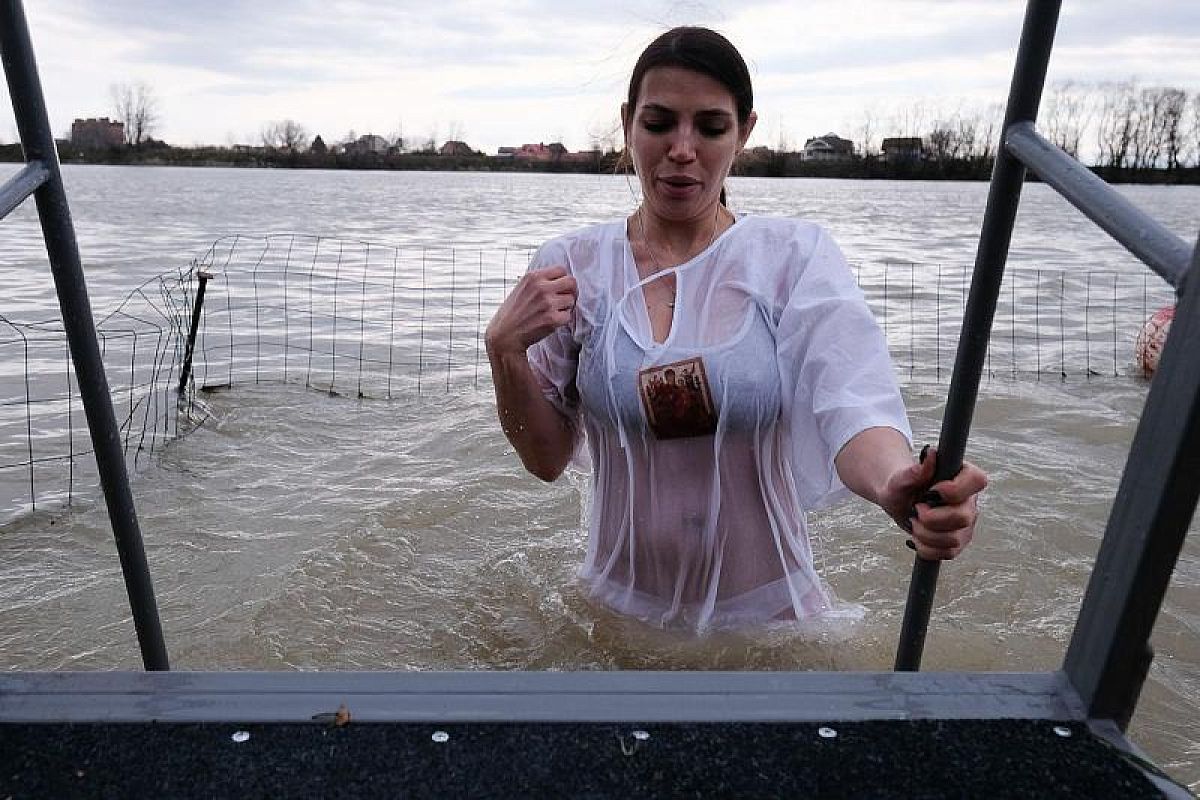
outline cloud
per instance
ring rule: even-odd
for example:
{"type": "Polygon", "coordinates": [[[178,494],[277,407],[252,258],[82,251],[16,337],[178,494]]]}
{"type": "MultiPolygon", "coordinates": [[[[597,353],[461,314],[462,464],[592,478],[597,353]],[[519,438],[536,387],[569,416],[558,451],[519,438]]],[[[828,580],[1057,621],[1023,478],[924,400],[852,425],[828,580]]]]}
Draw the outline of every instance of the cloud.
{"type": "MultiPolygon", "coordinates": [[[[562,130],[570,147],[586,145],[587,130],[614,117],[637,52],[656,34],[674,24],[706,24],[723,32],[742,49],[754,75],[760,116],[788,120],[788,128],[823,132],[869,107],[921,97],[988,102],[1004,97],[1025,5],[1021,0],[856,0],[818,4],[776,0],[635,2],[631,0],[515,0],[501,4],[479,0],[445,0],[436,4],[356,0],[214,0],[199,5],[171,0],[58,0],[28,8],[56,131],[66,128],[73,116],[107,114],[107,87],[114,82],[146,81],[162,98],[165,139],[177,143],[226,141],[235,132],[256,131],[269,119],[294,118],[315,130],[391,130],[400,126],[423,131],[461,119],[481,147],[501,145],[523,124],[532,140],[562,130]]],[[[1133,77],[1195,89],[1200,70],[1200,7],[1193,0],[1156,2],[1151,10],[1132,11],[1126,1],[1082,0],[1064,8],[1050,75],[1089,81],[1133,77]]]]}

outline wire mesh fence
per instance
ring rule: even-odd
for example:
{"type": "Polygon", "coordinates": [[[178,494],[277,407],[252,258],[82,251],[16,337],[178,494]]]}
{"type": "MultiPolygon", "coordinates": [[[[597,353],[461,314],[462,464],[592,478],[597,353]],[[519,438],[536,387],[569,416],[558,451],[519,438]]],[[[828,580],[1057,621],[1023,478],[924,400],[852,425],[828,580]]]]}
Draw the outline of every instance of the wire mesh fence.
{"type": "MultiPolygon", "coordinates": [[[[531,248],[407,248],[305,235],[239,236],[220,238],[186,268],[147,280],[97,325],[129,467],[136,470],[166,442],[204,421],[206,411],[198,393],[250,383],[293,383],[356,398],[390,398],[409,393],[438,393],[491,388],[483,337],[488,319],[529,263],[531,248]],[[179,383],[200,273],[208,277],[189,383],[181,393],[179,383]]],[[[1016,266],[1008,270],[994,321],[985,374],[988,379],[1069,380],[1138,375],[1132,346],[1139,330],[1155,310],[1174,301],[1169,286],[1147,273],[1082,272],[1016,266]]],[[[0,316],[0,521],[41,506],[65,503],[97,483],[88,433],[60,323],[17,323],[0,316]]],[[[945,382],[950,378],[970,282],[970,267],[904,263],[872,263],[855,266],[856,276],[888,340],[897,372],[903,382],[945,382]]]]}
{"type": "MultiPolygon", "coordinates": [[[[98,484],[91,437],[61,321],[22,323],[0,316],[0,521],[46,506],[62,505],[98,484]]],[[[184,349],[192,280],[190,271],[159,275],[133,290],[112,313],[95,323],[120,436],[130,470],[143,466],[163,444],[188,430],[197,420],[193,395],[181,399],[170,389],[177,379],[184,349]]]]}

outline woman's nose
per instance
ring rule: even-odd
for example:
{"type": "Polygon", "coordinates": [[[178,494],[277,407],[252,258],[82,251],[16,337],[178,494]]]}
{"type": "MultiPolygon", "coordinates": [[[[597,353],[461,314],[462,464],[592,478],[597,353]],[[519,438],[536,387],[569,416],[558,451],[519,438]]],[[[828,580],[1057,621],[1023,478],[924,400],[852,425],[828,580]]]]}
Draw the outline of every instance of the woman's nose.
{"type": "Polygon", "coordinates": [[[674,161],[684,163],[694,160],[696,151],[693,131],[685,126],[680,126],[677,130],[670,143],[668,158],[674,161]]]}

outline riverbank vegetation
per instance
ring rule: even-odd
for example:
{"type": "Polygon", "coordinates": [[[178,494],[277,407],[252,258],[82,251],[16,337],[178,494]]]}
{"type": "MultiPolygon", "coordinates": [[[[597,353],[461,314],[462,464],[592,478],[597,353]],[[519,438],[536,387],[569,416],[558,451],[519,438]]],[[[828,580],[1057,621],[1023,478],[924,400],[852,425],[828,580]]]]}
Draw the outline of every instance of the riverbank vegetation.
{"type": "MultiPolygon", "coordinates": [[[[311,136],[302,123],[289,119],[264,123],[254,144],[177,147],[152,138],[163,123],[154,89],[140,83],[112,86],[113,118],[75,120],[70,137],[59,140],[59,156],[63,163],[321,169],[615,173],[620,170],[619,127],[591,139],[592,149],[572,153],[559,143],[503,147],[493,156],[469,147],[460,124],[452,124],[443,143],[434,132],[419,138],[350,133],[328,144],[321,135],[311,136]]],[[[776,147],[758,146],[742,152],[732,171],[743,176],[879,179],[987,180],[991,173],[1003,110],[999,104],[983,107],[950,106],[939,101],[916,101],[885,115],[865,110],[850,139],[831,133],[806,139],[802,147],[780,129],[776,147]]],[[[1045,137],[1112,183],[1200,184],[1200,93],[1173,87],[1143,86],[1134,81],[1089,83],[1067,80],[1048,85],[1041,106],[1038,127],[1045,137]]],[[[0,161],[22,161],[20,145],[0,145],[0,161]]]]}
{"type": "MultiPolygon", "coordinates": [[[[125,146],[101,150],[73,148],[68,142],[60,142],[60,160],[66,164],[89,164],[300,169],[529,172],[611,174],[620,171],[620,151],[593,154],[586,159],[536,161],[478,154],[468,155],[442,155],[438,153],[389,153],[301,152],[269,148],[240,150],[226,147],[175,147],[156,142],[136,148],[125,146]]],[[[743,152],[732,173],[739,176],[912,180],[964,180],[985,181],[990,177],[993,155],[888,160],[881,155],[857,156],[842,160],[808,160],[802,151],[779,151],[762,147],[743,152]]],[[[1200,166],[1145,167],[1093,165],[1092,171],[1111,183],[1172,184],[1200,184],[1200,166]]],[[[19,144],[0,145],[0,162],[19,162],[23,160],[19,144]]]]}

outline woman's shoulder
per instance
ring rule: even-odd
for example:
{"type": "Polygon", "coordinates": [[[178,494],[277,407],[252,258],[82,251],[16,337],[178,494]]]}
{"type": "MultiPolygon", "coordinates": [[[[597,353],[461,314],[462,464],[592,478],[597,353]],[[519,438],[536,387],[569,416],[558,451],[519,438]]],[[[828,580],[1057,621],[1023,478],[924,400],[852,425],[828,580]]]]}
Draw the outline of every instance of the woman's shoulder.
{"type": "Polygon", "coordinates": [[[744,226],[745,240],[767,245],[774,249],[785,245],[791,253],[797,248],[810,253],[822,238],[829,235],[824,226],[810,220],[791,217],[743,215],[738,218],[738,226],[744,226]]]}
{"type": "Polygon", "coordinates": [[[624,219],[582,227],[554,237],[546,241],[536,250],[535,261],[544,264],[558,263],[572,268],[593,262],[602,254],[612,250],[616,243],[624,234],[624,219]]]}
{"type": "Polygon", "coordinates": [[[746,280],[770,297],[777,306],[785,305],[802,285],[841,285],[853,280],[843,255],[824,226],[811,220],[789,217],[767,217],[747,216],[738,220],[737,226],[746,225],[739,239],[742,248],[740,261],[747,266],[746,280]]]}

